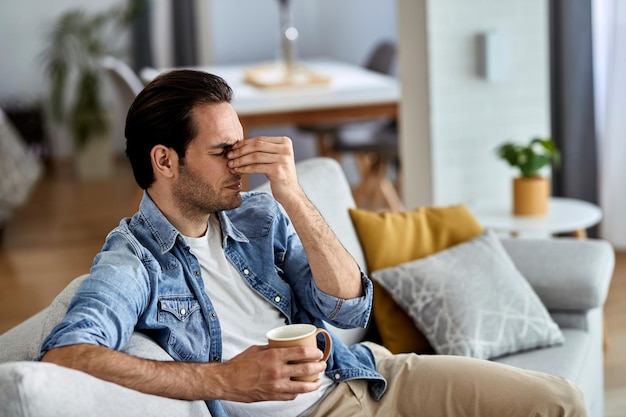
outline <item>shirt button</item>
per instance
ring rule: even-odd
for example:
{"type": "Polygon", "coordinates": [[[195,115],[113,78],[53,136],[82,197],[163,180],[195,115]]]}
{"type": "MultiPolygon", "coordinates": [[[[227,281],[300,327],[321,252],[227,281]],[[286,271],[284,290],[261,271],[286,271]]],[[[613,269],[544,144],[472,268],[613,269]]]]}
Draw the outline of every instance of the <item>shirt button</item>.
{"type": "Polygon", "coordinates": [[[244,275],[249,275],[249,271],[247,268],[243,270],[244,275]]]}
{"type": "Polygon", "coordinates": [[[216,319],[216,313],[214,312],[213,311],[210,315],[210,317],[214,319],[215,317],[216,319]]]}
{"type": "Polygon", "coordinates": [[[185,315],[186,313],[186,311],[183,307],[180,311],[181,316],[182,315],[185,315]]]}
{"type": "Polygon", "coordinates": [[[338,380],[342,377],[341,376],[339,373],[336,373],[334,376],[335,379],[338,380]]]}
{"type": "Polygon", "coordinates": [[[281,299],[280,296],[276,296],[274,299],[275,302],[278,303],[282,300],[281,299]]]}
{"type": "Polygon", "coordinates": [[[216,362],[220,361],[220,357],[218,356],[214,356],[213,359],[214,362],[216,362]]]}
{"type": "Polygon", "coordinates": [[[198,271],[194,271],[195,276],[200,276],[200,272],[198,271]]]}

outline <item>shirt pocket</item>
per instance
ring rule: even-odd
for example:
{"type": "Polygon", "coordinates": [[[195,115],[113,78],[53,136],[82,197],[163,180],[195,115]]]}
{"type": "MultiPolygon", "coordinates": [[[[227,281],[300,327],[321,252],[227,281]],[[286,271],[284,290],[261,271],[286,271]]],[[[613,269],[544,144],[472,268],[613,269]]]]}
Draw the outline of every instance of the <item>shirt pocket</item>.
{"type": "Polygon", "coordinates": [[[206,355],[207,337],[199,302],[193,296],[173,296],[159,298],[158,322],[167,328],[169,334],[167,342],[170,349],[184,361],[197,361],[206,355]]]}

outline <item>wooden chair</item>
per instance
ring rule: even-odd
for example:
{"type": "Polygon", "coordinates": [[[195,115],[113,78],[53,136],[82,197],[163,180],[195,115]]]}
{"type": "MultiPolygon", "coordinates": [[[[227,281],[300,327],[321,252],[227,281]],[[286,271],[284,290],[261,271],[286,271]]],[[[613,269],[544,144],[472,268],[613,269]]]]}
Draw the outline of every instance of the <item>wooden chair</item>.
{"type": "Polygon", "coordinates": [[[404,211],[404,206],[397,190],[400,188],[401,174],[398,151],[397,126],[395,121],[378,120],[370,122],[364,122],[359,125],[346,125],[335,134],[332,151],[336,159],[341,159],[343,155],[349,154],[353,156],[361,178],[360,182],[353,188],[353,196],[358,207],[375,211],[387,209],[394,212],[404,211]],[[396,176],[393,182],[390,176],[396,176]]]}
{"type": "MultiPolygon", "coordinates": [[[[317,140],[318,154],[322,156],[330,156],[339,160],[348,153],[354,157],[361,179],[360,183],[354,187],[353,192],[356,203],[360,207],[374,210],[387,209],[394,211],[402,211],[404,207],[398,193],[400,178],[400,170],[398,152],[397,125],[396,120],[382,119],[339,124],[332,124],[305,126],[300,126],[299,130],[314,134],[317,140]],[[389,179],[390,168],[395,168],[396,177],[395,184],[389,179]]],[[[389,75],[393,72],[396,55],[396,46],[393,42],[383,41],[375,47],[364,66],[370,70],[389,75]]]]}
{"type": "Polygon", "coordinates": [[[143,83],[134,71],[123,61],[112,56],[105,56],[101,61],[101,65],[117,91],[116,91],[122,100],[127,111],[135,98],[144,87],[143,83]]]}

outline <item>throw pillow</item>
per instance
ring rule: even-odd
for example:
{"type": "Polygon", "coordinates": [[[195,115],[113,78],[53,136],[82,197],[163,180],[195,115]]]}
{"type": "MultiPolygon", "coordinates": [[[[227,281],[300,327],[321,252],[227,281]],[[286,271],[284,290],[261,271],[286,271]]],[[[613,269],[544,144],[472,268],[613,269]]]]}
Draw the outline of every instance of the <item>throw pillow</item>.
{"type": "Polygon", "coordinates": [[[516,268],[495,234],[489,230],[483,235],[428,257],[372,273],[372,278],[381,284],[410,316],[426,336],[437,353],[468,356],[484,359],[489,359],[520,351],[563,343],[563,334],[529,284],[516,268]]]}
{"type": "MultiPolygon", "coordinates": [[[[350,214],[364,252],[369,273],[382,269],[424,257],[473,238],[481,234],[483,229],[464,204],[446,207],[424,207],[411,211],[399,213],[376,213],[359,209],[351,209],[350,214]]],[[[393,353],[415,352],[420,353],[433,351],[427,339],[415,326],[412,319],[402,310],[378,283],[374,282],[373,316],[383,344],[393,353]]]]}

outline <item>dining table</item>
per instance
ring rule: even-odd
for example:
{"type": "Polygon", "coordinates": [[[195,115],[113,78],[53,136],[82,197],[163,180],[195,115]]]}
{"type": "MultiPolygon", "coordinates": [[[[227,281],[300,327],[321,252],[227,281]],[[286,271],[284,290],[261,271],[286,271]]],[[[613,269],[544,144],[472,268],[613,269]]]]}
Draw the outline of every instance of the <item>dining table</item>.
{"type": "MultiPolygon", "coordinates": [[[[399,113],[400,97],[400,87],[398,78],[369,70],[360,66],[331,59],[319,58],[298,61],[298,66],[317,76],[323,82],[295,83],[290,85],[266,86],[251,82],[248,76],[251,71],[268,63],[256,63],[186,67],[218,75],[223,78],[233,90],[232,106],[237,112],[245,134],[255,128],[275,126],[298,126],[343,123],[367,119],[385,118],[397,119],[399,113]]],[[[146,83],[169,68],[141,70],[140,77],[146,83]]],[[[318,138],[318,152],[324,155],[322,138],[318,138]]]]}
{"type": "MultiPolygon", "coordinates": [[[[315,74],[325,77],[329,81],[324,83],[298,84],[275,87],[261,87],[246,81],[245,73],[256,64],[198,66],[192,68],[221,76],[231,87],[234,93],[232,103],[245,130],[260,127],[284,125],[308,125],[322,123],[340,123],[359,119],[384,117],[397,118],[400,99],[400,90],[398,78],[368,70],[360,66],[329,59],[310,59],[298,63],[315,74]]],[[[141,72],[143,82],[148,82],[161,72],[169,69],[141,72]]]]}

